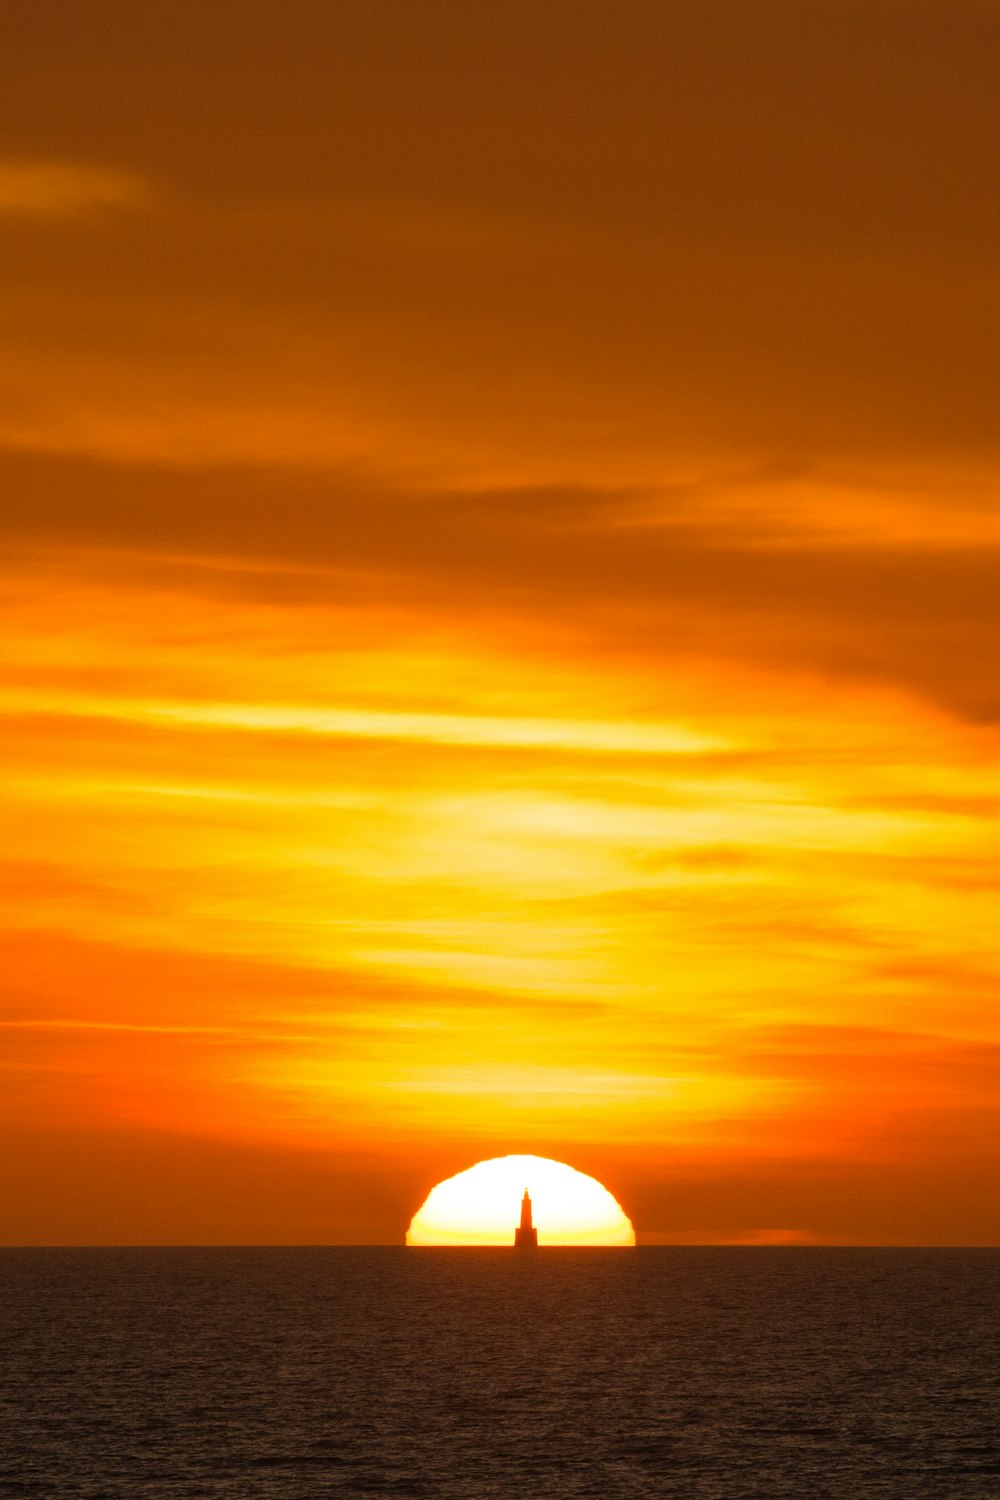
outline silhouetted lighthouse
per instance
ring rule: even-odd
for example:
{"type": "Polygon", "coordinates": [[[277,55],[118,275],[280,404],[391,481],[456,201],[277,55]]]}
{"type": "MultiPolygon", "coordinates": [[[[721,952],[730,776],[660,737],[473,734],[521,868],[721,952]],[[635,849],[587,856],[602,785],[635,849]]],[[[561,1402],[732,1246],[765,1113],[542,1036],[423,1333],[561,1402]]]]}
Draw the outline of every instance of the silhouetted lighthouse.
{"type": "Polygon", "coordinates": [[[533,1227],[531,1201],[527,1188],[522,1199],[520,1224],[515,1233],[515,1247],[520,1249],[537,1248],[537,1230],[533,1227]]]}

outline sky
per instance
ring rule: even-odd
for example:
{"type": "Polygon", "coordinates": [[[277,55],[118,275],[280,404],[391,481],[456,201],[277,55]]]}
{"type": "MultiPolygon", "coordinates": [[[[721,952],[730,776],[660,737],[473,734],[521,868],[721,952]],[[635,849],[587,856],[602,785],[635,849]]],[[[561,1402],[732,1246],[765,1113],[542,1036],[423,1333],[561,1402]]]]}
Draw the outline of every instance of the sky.
{"type": "Polygon", "coordinates": [[[647,1242],[999,1244],[1000,1068],[1000,527],[998,186],[1000,15],[991,0],[482,0],[17,1],[0,18],[0,319],[0,1140],[0,1239],[5,1243],[396,1243],[434,1182],[511,1151],[556,1157],[606,1183],[647,1242]]]}

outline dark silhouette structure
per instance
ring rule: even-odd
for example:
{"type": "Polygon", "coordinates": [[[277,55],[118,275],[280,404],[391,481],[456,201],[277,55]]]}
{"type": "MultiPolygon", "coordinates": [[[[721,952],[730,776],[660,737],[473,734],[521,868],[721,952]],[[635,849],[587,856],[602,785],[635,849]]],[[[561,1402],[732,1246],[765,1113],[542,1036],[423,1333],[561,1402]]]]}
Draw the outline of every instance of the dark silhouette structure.
{"type": "Polygon", "coordinates": [[[537,1248],[537,1229],[533,1227],[532,1216],[531,1200],[527,1190],[525,1190],[522,1202],[520,1224],[515,1233],[514,1246],[519,1249],[532,1249],[537,1248]]]}

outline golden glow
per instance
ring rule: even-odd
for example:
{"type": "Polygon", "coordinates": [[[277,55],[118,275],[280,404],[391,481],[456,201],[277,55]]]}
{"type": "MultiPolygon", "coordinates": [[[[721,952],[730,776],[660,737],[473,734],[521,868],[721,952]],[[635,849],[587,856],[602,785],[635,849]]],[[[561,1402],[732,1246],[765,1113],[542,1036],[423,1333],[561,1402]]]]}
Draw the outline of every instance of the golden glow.
{"type": "Polygon", "coordinates": [[[405,7],[300,0],[291,25],[282,6],[140,6],[20,5],[3,107],[0,458],[0,1239],[399,1241],[423,1185],[503,1150],[584,1162],[627,1201],[641,1239],[994,1242],[1000,1024],[1000,694],[1000,481],[993,145],[995,6],[916,0],[909,6],[780,3],[795,24],[755,24],[746,5],[569,5],[441,5],[424,26],[405,7]]]}
{"type": "Polygon", "coordinates": [[[632,1225],[615,1199],[599,1182],[565,1164],[535,1155],[511,1155],[482,1161],[436,1185],[412,1219],[405,1241],[411,1246],[512,1245],[525,1190],[530,1194],[539,1246],[631,1246],[636,1242],[632,1225]]]}

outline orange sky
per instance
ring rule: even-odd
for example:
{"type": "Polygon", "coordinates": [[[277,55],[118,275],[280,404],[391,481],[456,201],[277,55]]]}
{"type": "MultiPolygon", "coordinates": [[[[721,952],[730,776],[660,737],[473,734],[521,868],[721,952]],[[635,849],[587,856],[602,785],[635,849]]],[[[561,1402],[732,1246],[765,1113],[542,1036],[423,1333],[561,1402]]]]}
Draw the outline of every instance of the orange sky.
{"type": "Polygon", "coordinates": [[[399,1240],[435,1180],[505,1151],[553,1155],[606,1182],[646,1240],[1000,1243],[996,1187],[1000,1090],[1000,695],[997,89],[1000,19],[986,0],[532,3],[125,0],[31,0],[2,18],[0,550],[0,1240],[7,1243],[399,1240]]]}

